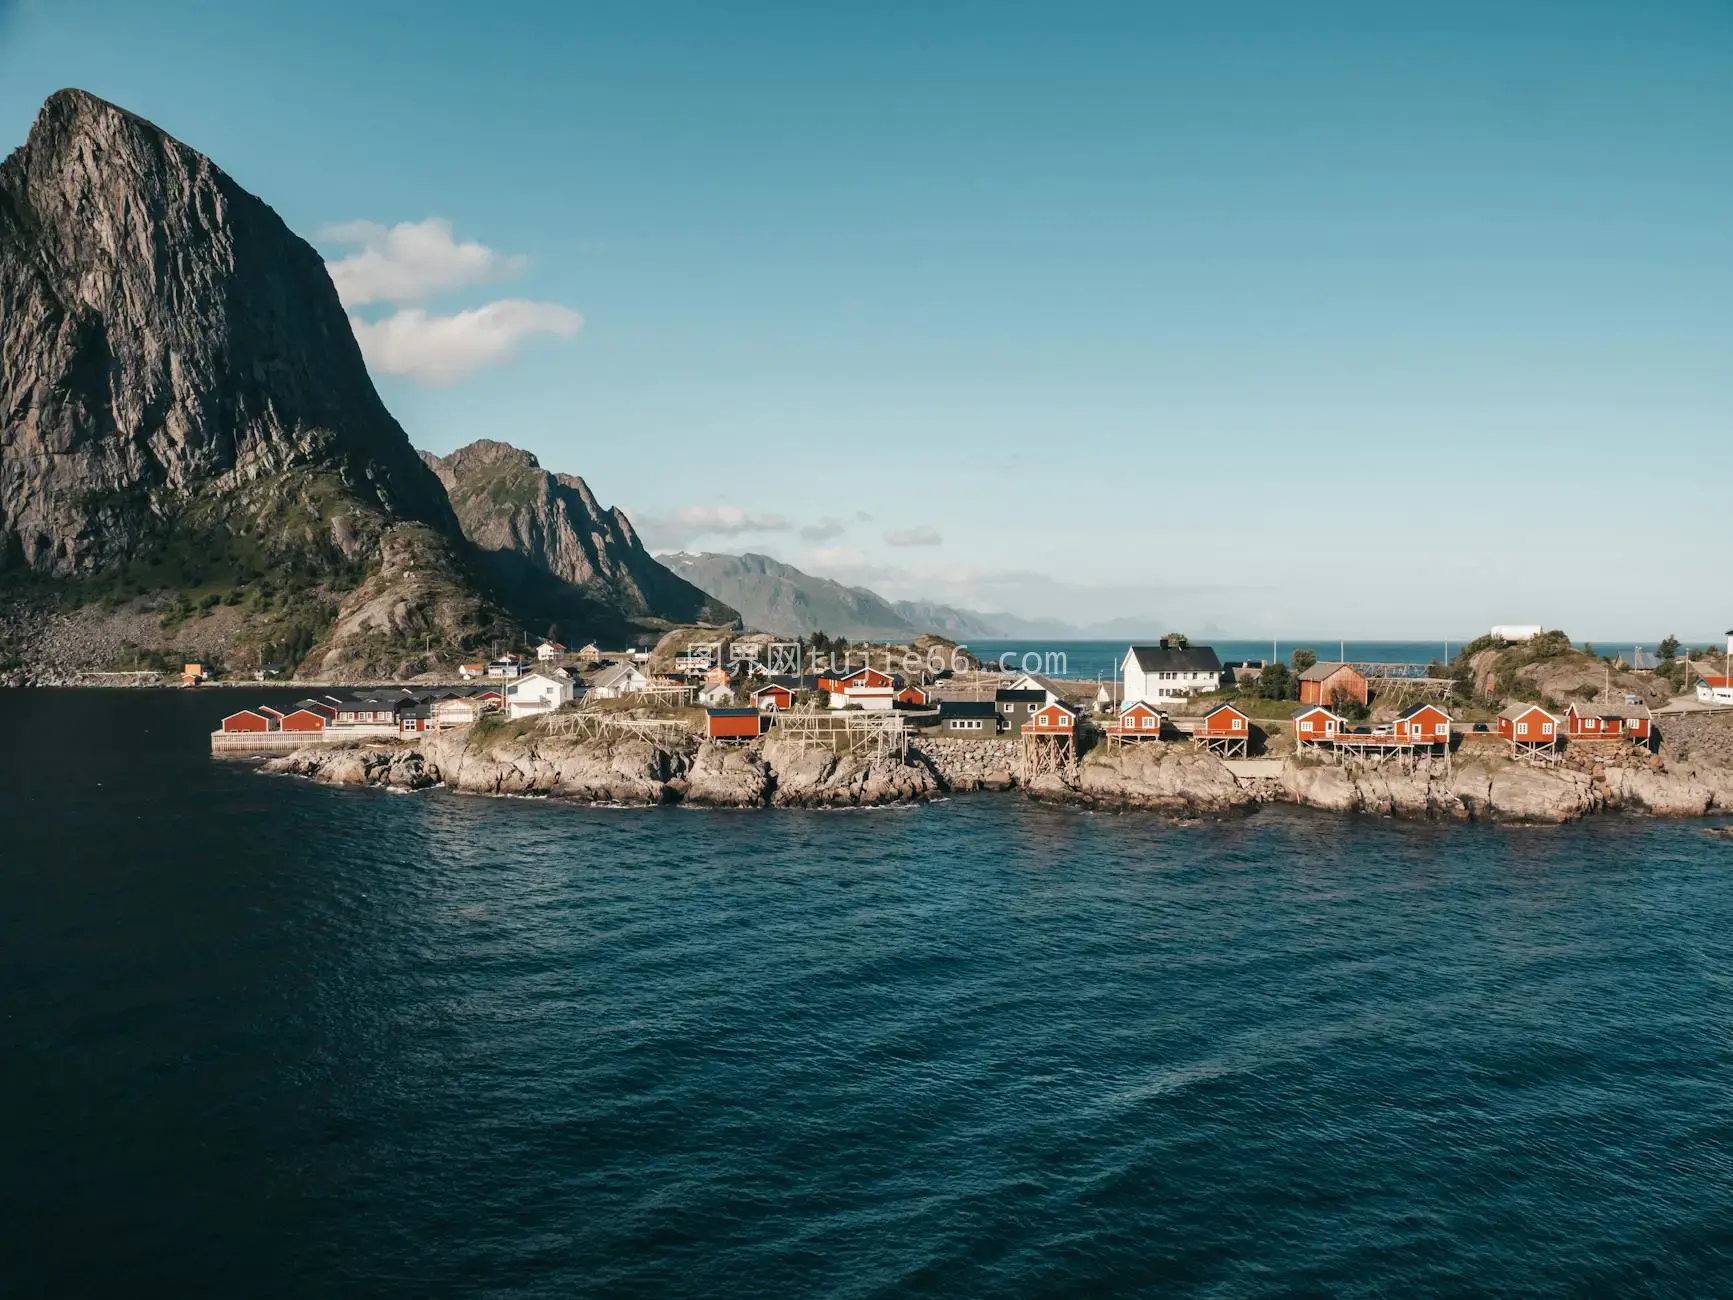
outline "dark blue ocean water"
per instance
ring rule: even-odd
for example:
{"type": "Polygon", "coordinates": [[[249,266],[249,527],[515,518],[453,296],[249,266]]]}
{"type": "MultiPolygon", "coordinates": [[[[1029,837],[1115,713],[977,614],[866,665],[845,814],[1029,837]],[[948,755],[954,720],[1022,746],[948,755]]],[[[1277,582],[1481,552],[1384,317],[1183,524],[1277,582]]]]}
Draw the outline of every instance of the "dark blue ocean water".
{"type": "Polygon", "coordinates": [[[0,783],[0,1292],[6,1295],[487,1296],[1705,1295],[1733,1290],[1733,846],[1688,823],[1616,822],[1546,831],[1409,825],[1278,811],[1199,827],[1043,808],[998,795],[888,812],[823,814],[584,810],[545,803],[333,791],[208,760],[203,735],[227,694],[0,694],[0,783]]]}

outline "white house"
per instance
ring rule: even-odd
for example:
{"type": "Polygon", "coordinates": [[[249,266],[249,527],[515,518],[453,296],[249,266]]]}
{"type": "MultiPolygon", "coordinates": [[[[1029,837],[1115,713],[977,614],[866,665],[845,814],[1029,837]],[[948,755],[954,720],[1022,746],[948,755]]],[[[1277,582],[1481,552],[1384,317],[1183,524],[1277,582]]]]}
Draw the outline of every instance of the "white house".
{"type": "Polygon", "coordinates": [[[618,663],[603,669],[590,681],[590,692],[596,699],[614,699],[641,693],[648,688],[649,680],[642,670],[634,663],[618,663]]]}
{"type": "Polygon", "coordinates": [[[1064,698],[1059,691],[1057,684],[1053,680],[1040,675],[1025,673],[1014,680],[1007,689],[1015,691],[1039,690],[1045,694],[1044,705],[1064,702],[1064,698]]]}
{"type": "Polygon", "coordinates": [[[1164,642],[1157,646],[1131,646],[1122,663],[1121,708],[1143,700],[1159,705],[1173,702],[1194,694],[1216,690],[1220,686],[1222,674],[1221,662],[1213,648],[1201,646],[1179,646],[1164,642]]]}
{"type": "Polygon", "coordinates": [[[853,707],[865,710],[892,710],[899,687],[892,675],[870,667],[863,667],[834,678],[835,686],[829,691],[829,708],[838,710],[853,707]]]}
{"type": "Polygon", "coordinates": [[[573,698],[573,686],[570,680],[534,670],[512,681],[505,689],[508,717],[515,719],[554,711],[573,698]]]}
{"type": "Polygon", "coordinates": [[[489,662],[486,667],[486,676],[497,678],[517,678],[522,672],[522,658],[514,654],[507,654],[496,660],[489,662]]]}
{"type": "Polygon", "coordinates": [[[706,707],[719,708],[733,705],[736,698],[733,688],[727,682],[717,682],[705,686],[698,694],[698,701],[706,707]]]}
{"type": "Polygon", "coordinates": [[[538,662],[546,663],[555,661],[563,657],[566,652],[566,648],[563,644],[549,640],[545,640],[536,647],[536,655],[538,662]]]}
{"type": "Polygon", "coordinates": [[[1700,703],[1717,705],[1733,705],[1733,677],[1725,676],[1702,676],[1696,686],[1696,697],[1700,703]]]}

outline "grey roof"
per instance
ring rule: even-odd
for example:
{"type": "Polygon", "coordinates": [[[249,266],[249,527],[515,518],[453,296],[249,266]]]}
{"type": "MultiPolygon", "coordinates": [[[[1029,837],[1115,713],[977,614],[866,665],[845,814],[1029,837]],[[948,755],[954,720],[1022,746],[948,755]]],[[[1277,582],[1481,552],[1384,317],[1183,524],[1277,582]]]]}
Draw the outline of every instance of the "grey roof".
{"type": "Polygon", "coordinates": [[[1554,716],[1543,706],[1531,702],[1519,701],[1513,701],[1500,711],[1498,716],[1503,719],[1514,720],[1533,710],[1537,709],[1548,714],[1549,717],[1554,716]]]}
{"type": "Polygon", "coordinates": [[[1191,646],[1180,650],[1158,646],[1133,646],[1129,648],[1141,671],[1217,672],[1221,672],[1221,663],[1214,649],[1206,646],[1191,646]]]}
{"type": "Polygon", "coordinates": [[[938,706],[940,719],[957,718],[988,718],[997,716],[997,707],[993,701],[983,700],[942,700],[938,706]]]}
{"type": "Polygon", "coordinates": [[[758,717],[758,710],[748,707],[710,707],[706,709],[707,716],[718,717],[758,717]]]}
{"type": "Polygon", "coordinates": [[[1651,716],[1651,712],[1647,706],[1642,704],[1610,703],[1575,701],[1571,706],[1581,716],[1591,716],[1603,718],[1647,718],[1651,716]]]}
{"type": "Polygon", "coordinates": [[[1046,703],[1048,693],[1044,690],[1034,689],[1019,690],[1008,688],[1001,688],[996,691],[995,700],[999,703],[1046,703]]]}
{"type": "Polygon", "coordinates": [[[591,687],[610,688],[630,679],[635,675],[643,675],[633,664],[615,664],[600,670],[591,680],[591,687]]]}
{"type": "Polygon", "coordinates": [[[1318,661],[1299,674],[1299,679],[1303,681],[1323,681],[1338,671],[1344,668],[1349,668],[1353,666],[1340,661],[1318,661]]]}

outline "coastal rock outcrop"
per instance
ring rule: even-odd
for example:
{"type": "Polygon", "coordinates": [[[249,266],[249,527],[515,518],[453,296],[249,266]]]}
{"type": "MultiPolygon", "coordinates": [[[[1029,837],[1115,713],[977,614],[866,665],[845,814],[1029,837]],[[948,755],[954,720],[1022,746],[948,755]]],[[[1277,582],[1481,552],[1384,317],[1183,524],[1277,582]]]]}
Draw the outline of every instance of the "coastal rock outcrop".
{"type": "Polygon", "coordinates": [[[1448,776],[1373,766],[1303,763],[1291,759],[1284,765],[1282,783],[1284,797],[1298,804],[1332,811],[1359,812],[1419,819],[1467,819],[1546,823],[1569,822],[1599,809],[1606,795],[1589,776],[1573,771],[1534,767],[1500,761],[1457,763],[1448,776]]]}
{"type": "Polygon", "coordinates": [[[1009,790],[1021,780],[1021,753],[1019,741],[1009,738],[975,740],[940,737],[923,737],[916,744],[915,755],[931,769],[947,791],[1009,790]]]}
{"type": "Polygon", "coordinates": [[[681,781],[676,782],[686,802],[711,807],[760,807],[768,802],[775,778],[770,768],[755,751],[738,746],[703,742],[698,747],[681,781]]]}
{"type": "Polygon", "coordinates": [[[1079,765],[1074,785],[1049,772],[1028,783],[1030,794],[1047,799],[1073,799],[1097,807],[1142,808],[1184,815],[1217,814],[1250,807],[1257,797],[1237,781],[1227,767],[1215,756],[1166,746],[1128,746],[1113,752],[1101,748],[1087,754],[1079,765]]]}
{"type": "Polygon", "coordinates": [[[502,736],[475,736],[471,727],[437,733],[423,741],[420,749],[448,788],[473,793],[556,796],[585,802],[650,805],[673,801],[680,791],[669,782],[685,773],[687,758],[683,752],[666,749],[638,736],[623,736],[581,740],[548,737],[532,729],[502,736]]]}
{"type": "Polygon", "coordinates": [[[423,789],[439,783],[441,774],[419,752],[396,745],[348,746],[323,744],[309,746],[266,761],[262,766],[264,772],[297,775],[335,786],[376,786],[408,790],[423,789]]]}
{"type": "Polygon", "coordinates": [[[938,781],[925,765],[894,756],[876,757],[838,753],[822,747],[791,744],[773,738],[763,746],[763,759],[774,775],[775,785],[771,801],[777,806],[870,806],[930,798],[941,792],[938,781]]]}

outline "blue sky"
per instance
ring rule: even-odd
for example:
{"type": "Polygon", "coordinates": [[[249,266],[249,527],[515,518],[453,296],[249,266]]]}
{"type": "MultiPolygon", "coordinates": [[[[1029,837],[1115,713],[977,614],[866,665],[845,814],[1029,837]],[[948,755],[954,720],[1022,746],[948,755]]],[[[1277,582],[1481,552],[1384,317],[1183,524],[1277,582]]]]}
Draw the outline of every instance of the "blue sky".
{"type": "Polygon", "coordinates": [[[1460,636],[1495,622],[1546,622],[1593,639],[1715,634],[1733,619],[1720,572],[1733,456],[1733,9],[1724,3],[1061,5],[274,5],[23,0],[0,23],[0,139],[19,142],[46,94],[76,84],[143,114],[210,155],[334,259],[375,250],[347,279],[382,394],[418,444],[440,452],[485,435],[524,445],[628,511],[652,540],[713,550],[756,549],[894,594],[1090,620],[1122,614],[1249,635],[1460,636]]]}

